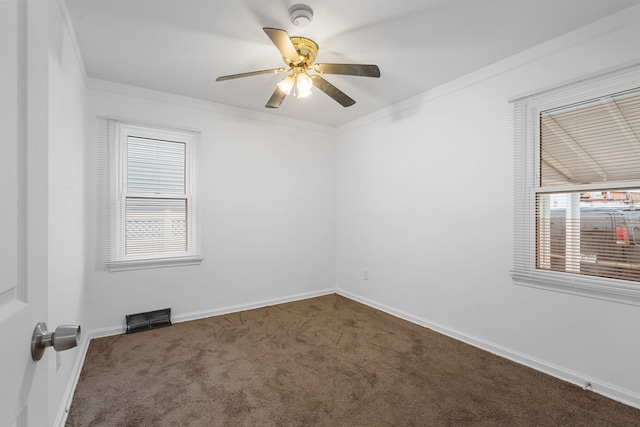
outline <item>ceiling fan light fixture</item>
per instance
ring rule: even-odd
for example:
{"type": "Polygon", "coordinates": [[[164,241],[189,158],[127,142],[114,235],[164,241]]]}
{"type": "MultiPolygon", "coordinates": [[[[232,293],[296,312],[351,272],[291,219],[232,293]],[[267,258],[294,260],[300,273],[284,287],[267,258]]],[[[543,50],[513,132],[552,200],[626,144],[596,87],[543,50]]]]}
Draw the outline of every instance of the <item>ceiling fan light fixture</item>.
{"type": "MultiPolygon", "coordinates": [[[[218,77],[215,81],[220,81],[272,73],[288,73],[278,84],[265,106],[267,108],[279,108],[286,96],[294,96],[298,98],[304,98],[312,94],[312,87],[317,88],[344,107],[354,106],[355,101],[339,89],[323,78],[321,74],[333,74],[370,77],[380,77],[380,71],[377,65],[371,64],[348,64],[330,63],[314,64],[318,51],[318,46],[313,40],[298,36],[291,37],[285,30],[263,26],[263,30],[278,50],[288,68],[278,68],[248,72],[218,77]],[[317,73],[310,76],[306,73],[311,69],[317,73]]],[[[301,14],[308,16],[310,21],[312,14],[311,8],[305,5],[294,5],[289,9],[293,20],[298,16],[300,9],[307,10],[301,14]]]]}
{"type": "Polygon", "coordinates": [[[305,71],[296,75],[295,83],[296,93],[296,98],[303,98],[308,96],[312,94],[311,90],[313,83],[311,79],[305,71]]]}
{"type": "Polygon", "coordinates": [[[291,75],[289,75],[286,77],[281,81],[277,84],[278,88],[284,92],[287,96],[291,94],[291,90],[293,89],[295,81],[294,77],[291,75]]]}
{"type": "Polygon", "coordinates": [[[308,26],[312,22],[313,16],[313,12],[312,8],[304,4],[295,4],[289,8],[290,17],[292,24],[299,27],[303,27],[308,26]]]}
{"type": "Polygon", "coordinates": [[[289,75],[277,84],[278,88],[288,96],[291,95],[297,98],[302,98],[307,97],[312,94],[311,89],[314,83],[305,70],[295,72],[289,75]]]}

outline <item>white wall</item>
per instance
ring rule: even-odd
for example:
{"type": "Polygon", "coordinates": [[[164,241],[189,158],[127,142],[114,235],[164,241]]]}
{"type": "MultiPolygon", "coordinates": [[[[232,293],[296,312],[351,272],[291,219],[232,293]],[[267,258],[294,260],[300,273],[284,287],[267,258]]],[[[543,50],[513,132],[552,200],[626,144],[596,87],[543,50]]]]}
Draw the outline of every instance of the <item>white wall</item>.
{"type": "MultiPolygon", "coordinates": [[[[61,324],[79,324],[86,330],[84,306],[85,235],[84,228],[84,161],[84,114],[86,90],[82,69],[77,57],[60,7],[57,2],[50,2],[49,6],[49,42],[48,75],[49,79],[48,168],[48,296],[49,310],[47,324],[51,331],[61,324]]],[[[54,426],[54,420],[63,416],[63,404],[66,399],[65,393],[73,374],[80,347],[58,353],[50,349],[46,361],[49,365],[49,424],[54,426]],[[56,367],[56,357],[61,359],[60,369],[56,367]]]]}
{"type": "Polygon", "coordinates": [[[639,307],[513,285],[508,274],[512,264],[512,152],[508,99],[640,60],[640,6],[625,12],[477,72],[343,128],[337,140],[337,288],[346,294],[576,382],[592,381],[594,390],[640,406],[640,341],[636,339],[640,317],[639,307]],[[369,270],[369,281],[363,278],[363,270],[369,270]]]}
{"type": "Polygon", "coordinates": [[[261,114],[238,113],[235,109],[92,80],[87,109],[87,226],[88,236],[87,307],[90,313],[88,324],[91,329],[109,332],[122,331],[126,314],[171,307],[175,319],[201,316],[266,302],[325,292],[334,289],[335,223],[335,154],[334,131],[296,122],[278,121],[261,114]],[[101,262],[101,225],[98,221],[96,190],[96,117],[104,115],[177,128],[199,130],[202,136],[201,156],[202,248],[204,259],[201,265],[108,273],[101,262]]]}

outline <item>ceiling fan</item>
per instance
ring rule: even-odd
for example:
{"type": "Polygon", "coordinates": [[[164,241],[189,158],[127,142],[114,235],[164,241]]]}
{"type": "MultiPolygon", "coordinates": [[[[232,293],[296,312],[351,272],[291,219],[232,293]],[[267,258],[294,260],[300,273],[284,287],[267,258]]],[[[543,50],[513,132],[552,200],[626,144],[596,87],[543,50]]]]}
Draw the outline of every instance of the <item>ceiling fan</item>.
{"type": "Polygon", "coordinates": [[[222,81],[264,74],[290,73],[278,85],[265,107],[270,108],[278,108],[288,94],[301,99],[311,94],[311,88],[314,86],[328,95],[344,107],[348,107],[356,103],[355,101],[321,76],[323,74],[334,74],[371,77],[380,77],[380,71],[377,65],[321,63],[315,63],[318,50],[318,46],[313,40],[303,37],[290,37],[286,31],[281,29],[265,27],[263,29],[280,52],[287,67],[262,70],[218,77],[215,81],[222,81]],[[309,70],[316,73],[309,75],[309,70]]]}

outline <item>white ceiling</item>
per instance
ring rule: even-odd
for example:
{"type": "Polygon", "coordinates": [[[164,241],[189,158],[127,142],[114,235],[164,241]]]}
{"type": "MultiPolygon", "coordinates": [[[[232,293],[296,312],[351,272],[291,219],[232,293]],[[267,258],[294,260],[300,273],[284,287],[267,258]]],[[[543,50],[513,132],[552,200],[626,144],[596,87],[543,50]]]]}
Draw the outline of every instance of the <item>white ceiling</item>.
{"type": "Polygon", "coordinates": [[[640,4],[639,0],[306,0],[315,12],[313,22],[306,28],[295,27],[289,20],[288,8],[297,0],[65,0],[88,77],[137,86],[336,127],[399,102],[446,82],[634,5],[640,4]],[[262,75],[215,83],[218,76],[285,66],[278,52],[261,27],[274,27],[286,30],[291,36],[298,35],[313,39],[320,46],[317,62],[378,64],[381,71],[381,79],[326,74],[325,78],[357,101],[346,109],[317,89],[311,97],[303,99],[287,98],[279,109],[265,109],[265,104],[284,75],[262,75]]]}

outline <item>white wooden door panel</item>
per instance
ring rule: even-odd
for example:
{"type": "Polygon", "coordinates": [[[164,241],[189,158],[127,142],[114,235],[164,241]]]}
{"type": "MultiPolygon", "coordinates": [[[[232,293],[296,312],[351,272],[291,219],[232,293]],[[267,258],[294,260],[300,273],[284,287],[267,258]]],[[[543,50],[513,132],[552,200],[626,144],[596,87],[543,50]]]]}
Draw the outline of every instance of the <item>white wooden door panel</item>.
{"type": "Polygon", "coordinates": [[[47,421],[46,366],[32,361],[30,349],[31,336],[35,325],[34,320],[46,314],[46,280],[40,286],[36,282],[37,274],[33,278],[28,272],[32,269],[46,270],[46,263],[42,265],[42,256],[32,261],[28,259],[28,232],[31,221],[46,221],[46,211],[29,215],[26,193],[29,177],[28,130],[30,122],[27,103],[28,77],[27,72],[27,39],[28,1],[0,1],[0,87],[0,327],[0,426],[45,426],[47,421]]]}

